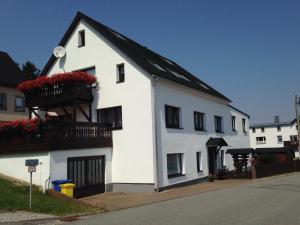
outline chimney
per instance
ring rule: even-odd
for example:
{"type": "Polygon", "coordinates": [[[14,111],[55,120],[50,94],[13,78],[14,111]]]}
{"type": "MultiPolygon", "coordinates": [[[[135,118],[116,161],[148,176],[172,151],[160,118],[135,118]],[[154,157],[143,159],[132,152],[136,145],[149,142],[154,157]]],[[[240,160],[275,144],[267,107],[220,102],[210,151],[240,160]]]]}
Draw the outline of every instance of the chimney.
{"type": "Polygon", "coordinates": [[[279,116],[274,116],[274,123],[279,123],[280,121],[279,120],[279,116]]]}

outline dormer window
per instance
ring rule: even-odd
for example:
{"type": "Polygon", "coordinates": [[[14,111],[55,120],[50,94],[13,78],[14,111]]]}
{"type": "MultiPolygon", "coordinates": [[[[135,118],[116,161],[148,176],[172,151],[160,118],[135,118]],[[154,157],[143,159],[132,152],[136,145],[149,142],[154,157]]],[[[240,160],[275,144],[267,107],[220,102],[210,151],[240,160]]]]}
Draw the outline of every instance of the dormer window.
{"type": "Polygon", "coordinates": [[[78,47],[82,47],[85,46],[85,30],[82,30],[78,32],[78,47]]]}
{"type": "Polygon", "coordinates": [[[125,70],[123,62],[122,64],[118,64],[117,67],[117,83],[121,83],[125,81],[125,70]]]}

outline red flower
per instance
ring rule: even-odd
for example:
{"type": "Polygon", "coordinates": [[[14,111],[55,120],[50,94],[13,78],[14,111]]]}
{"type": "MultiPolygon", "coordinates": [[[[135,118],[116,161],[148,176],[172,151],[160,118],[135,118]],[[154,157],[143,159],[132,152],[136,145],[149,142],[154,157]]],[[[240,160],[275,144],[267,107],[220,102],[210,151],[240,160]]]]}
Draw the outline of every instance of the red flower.
{"type": "Polygon", "coordinates": [[[33,118],[35,119],[24,120],[26,119],[20,120],[12,121],[5,123],[6,124],[0,127],[0,131],[5,133],[5,131],[9,131],[11,132],[15,131],[28,132],[33,132],[37,130],[38,123],[42,121],[41,120],[37,118],[33,118]]]}
{"type": "Polygon", "coordinates": [[[49,85],[53,85],[61,83],[77,82],[81,82],[90,85],[96,82],[96,77],[85,72],[79,71],[75,72],[59,73],[48,77],[44,76],[38,78],[34,80],[30,80],[26,81],[23,82],[18,85],[17,89],[23,92],[26,91],[33,89],[40,88],[49,85]]]}

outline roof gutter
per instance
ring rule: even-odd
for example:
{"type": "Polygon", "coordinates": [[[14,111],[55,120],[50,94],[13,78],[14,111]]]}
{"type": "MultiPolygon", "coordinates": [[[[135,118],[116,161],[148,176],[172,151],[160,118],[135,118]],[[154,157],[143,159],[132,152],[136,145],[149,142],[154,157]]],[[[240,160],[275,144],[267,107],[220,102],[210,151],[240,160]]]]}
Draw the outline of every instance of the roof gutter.
{"type": "Polygon", "coordinates": [[[159,79],[158,78],[155,74],[151,74],[152,80],[151,78],[152,90],[152,112],[153,124],[153,128],[154,136],[153,134],[154,142],[154,165],[155,183],[155,191],[159,192],[160,185],[159,184],[159,172],[158,153],[158,133],[157,120],[156,93],[156,84],[157,84],[159,79]]]}

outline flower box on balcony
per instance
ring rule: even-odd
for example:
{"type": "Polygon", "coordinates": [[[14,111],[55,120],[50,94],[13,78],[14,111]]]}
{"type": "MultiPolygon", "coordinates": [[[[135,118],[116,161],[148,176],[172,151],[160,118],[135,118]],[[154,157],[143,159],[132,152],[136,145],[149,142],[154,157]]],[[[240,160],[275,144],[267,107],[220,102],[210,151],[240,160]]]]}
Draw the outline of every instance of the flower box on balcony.
{"type": "Polygon", "coordinates": [[[92,86],[96,81],[96,77],[88,74],[85,72],[71,72],[67,73],[55,74],[48,77],[40,77],[34,80],[28,81],[19,84],[18,89],[24,93],[26,106],[30,107],[39,106],[53,106],[64,103],[64,105],[71,104],[73,100],[83,101],[88,102],[92,102],[93,98],[92,91],[92,86]]]}

